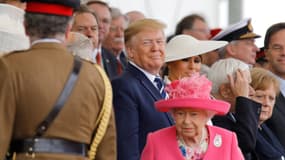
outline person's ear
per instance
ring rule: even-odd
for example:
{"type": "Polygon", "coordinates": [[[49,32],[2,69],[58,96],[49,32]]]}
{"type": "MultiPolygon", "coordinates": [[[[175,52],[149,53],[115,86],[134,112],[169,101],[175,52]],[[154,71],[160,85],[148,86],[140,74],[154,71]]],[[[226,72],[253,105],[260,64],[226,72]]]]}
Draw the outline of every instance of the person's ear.
{"type": "Polygon", "coordinates": [[[126,48],[126,52],[127,54],[129,59],[133,59],[134,55],[133,48],[131,46],[127,45],[126,44],[125,50],[126,48]]]}
{"type": "Polygon", "coordinates": [[[222,84],[219,86],[219,94],[224,98],[222,99],[227,99],[232,98],[232,92],[229,84],[224,84],[226,83],[222,84]]]}
{"type": "Polygon", "coordinates": [[[174,64],[171,62],[167,62],[166,64],[168,69],[171,70],[172,69],[174,64]]]}
{"type": "Polygon", "coordinates": [[[266,49],[264,49],[265,58],[268,60],[270,57],[270,50],[266,49]]]}
{"type": "Polygon", "coordinates": [[[71,23],[69,23],[66,28],[65,35],[65,39],[67,40],[69,35],[71,31],[71,26],[72,28],[71,23]]]}
{"type": "Polygon", "coordinates": [[[226,50],[227,54],[231,55],[235,55],[235,46],[233,44],[229,44],[226,46],[226,50]]]}

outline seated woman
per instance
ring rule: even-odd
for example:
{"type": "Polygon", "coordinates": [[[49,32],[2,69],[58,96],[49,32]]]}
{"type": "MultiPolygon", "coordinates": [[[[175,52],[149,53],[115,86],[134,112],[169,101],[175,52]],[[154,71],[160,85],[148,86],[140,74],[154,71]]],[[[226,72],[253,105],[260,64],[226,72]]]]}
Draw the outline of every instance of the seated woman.
{"type": "Polygon", "coordinates": [[[255,89],[256,93],[255,94],[254,99],[262,104],[261,113],[259,117],[257,137],[255,151],[259,160],[285,160],[285,150],[271,130],[270,130],[264,122],[272,116],[273,109],[275,102],[276,97],[279,92],[279,82],[276,78],[270,71],[260,68],[253,68],[251,71],[251,75],[252,79],[251,86],[255,89]]]}
{"type": "Polygon", "coordinates": [[[157,101],[155,105],[158,110],[162,112],[166,112],[170,111],[175,121],[175,126],[165,128],[149,134],[148,136],[146,145],[142,153],[141,160],[211,160],[244,160],[243,156],[238,146],[235,133],[218,127],[206,125],[207,121],[215,114],[222,115],[226,114],[229,110],[230,104],[220,100],[214,100],[210,98],[211,83],[204,75],[200,76],[197,72],[190,77],[186,77],[179,80],[174,81],[165,88],[169,95],[169,99],[157,101]]]}
{"type": "Polygon", "coordinates": [[[166,53],[165,61],[166,63],[166,67],[164,73],[164,79],[166,84],[170,83],[172,81],[180,79],[184,77],[186,77],[190,76],[194,73],[200,72],[202,63],[202,59],[201,54],[207,53],[207,52],[215,50],[224,46],[228,43],[224,41],[200,41],[189,35],[178,35],[174,37],[167,43],[165,51],[166,53]]]}
{"type": "Polygon", "coordinates": [[[258,122],[261,108],[261,104],[254,101],[251,98],[255,93],[254,89],[250,86],[251,79],[249,67],[247,64],[239,60],[231,58],[227,58],[218,61],[213,64],[210,69],[208,73],[208,79],[213,82],[212,95],[217,99],[224,100],[231,104],[230,112],[223,116],[216,116],[211,119],[214,125],[230,130],[236,133],[241,151],[242,151],[246,160],[252,160],[256,159],[254,152],[255,150],[256,138],[258,127],[258,122]]]}

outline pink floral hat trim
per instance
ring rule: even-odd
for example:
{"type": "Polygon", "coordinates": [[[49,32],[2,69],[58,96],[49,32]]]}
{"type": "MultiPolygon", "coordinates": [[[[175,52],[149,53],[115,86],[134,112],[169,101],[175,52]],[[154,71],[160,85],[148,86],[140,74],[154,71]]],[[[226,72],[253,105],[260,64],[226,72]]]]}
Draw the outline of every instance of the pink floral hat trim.
{"type": "Polygon", "coordinates": [[[198,74],[199,73],[195,74],[190,77],[183,78],[179,80],[174,81],[165,88],[169,96],[169,99],[165,100],[160,100],[154,103],[156,107],[159,111],[164,112],[168,112],[170,109],[175,108],[190,108],[203,109],[209,111],[213,111],[214,113],[215,114],[222,115],[226,114],[229,110],[230,108],[230,104],[224,101],[212,99],[210,94],[212,86],[212,82],[207,79],[204,75],[200,75],[198,74]]]}

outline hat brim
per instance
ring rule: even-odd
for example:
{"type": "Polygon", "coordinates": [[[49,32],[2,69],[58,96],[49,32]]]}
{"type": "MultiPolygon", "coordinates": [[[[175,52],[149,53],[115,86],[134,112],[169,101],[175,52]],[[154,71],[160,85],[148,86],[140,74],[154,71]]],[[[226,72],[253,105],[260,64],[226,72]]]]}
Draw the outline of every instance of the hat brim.
{"type": "Polygon", "coordinates": [[[165,62],[168,62],[180,60],[191,57],[196,56],[215,50],[220,48],[228,44],[226,41],[199,41],[195,39],[190,39],[189,37],[185,37],[185,38],[180,35],[181,36],[179,40],[178,39],[175,41],[170,41],[166,46],[166,53],[165,62]]]}
{"type": "Polygon", "coordinates": [[[261,36],[255,33],[251,32],[249,33],[247,33],[241,36],[240,38],[241,40],[244,39],[249,39],[254,38],[252,39],[258,38],[262,37],[261,36]]]}
{"type": "Polygon", "coordinates": [[[195,98],[174,98],[176,99],[160,100],[154,103],[157,109],[158,110],[162,112],[167,112],[171,109],[176,108],[185,108],[202,109],[206,111],[211,111],[218,115],[224,115],[228,112],[230,108],[230,104],[224,101],[218,100],[207,99],[195,98]]]}
{"type": "Polygon", "coordinates": [[[14,34],[6,32],[4,32],[0,31],[0,54],[1,52],[0,56],[2,53],[6,53],[14,51],[24,50],[29,48],[30,46],[29,36],[28,38],[27,36],[20,34],[14,34]]]}

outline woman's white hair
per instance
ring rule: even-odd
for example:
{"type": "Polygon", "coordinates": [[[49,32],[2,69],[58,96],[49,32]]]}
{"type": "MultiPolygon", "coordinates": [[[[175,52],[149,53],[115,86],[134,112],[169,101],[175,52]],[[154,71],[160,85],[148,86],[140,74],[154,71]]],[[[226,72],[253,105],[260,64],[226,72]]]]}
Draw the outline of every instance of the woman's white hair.
{"type": "Polygon", "coordinates": [[[211,67],[208,73],[208,78],[211,82],[212,80],[212,94],[218,93],[219,87],[221,84],[230,82],[229,81],[227,75],[231,75],[235,77],[235,73],[238,69],[245,70],[249,70],[249,65],[237,59],[231,58],[225,58],[227,59],[222,59],[214,63],[211,67]]]}

